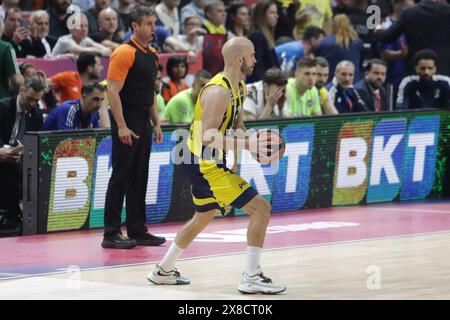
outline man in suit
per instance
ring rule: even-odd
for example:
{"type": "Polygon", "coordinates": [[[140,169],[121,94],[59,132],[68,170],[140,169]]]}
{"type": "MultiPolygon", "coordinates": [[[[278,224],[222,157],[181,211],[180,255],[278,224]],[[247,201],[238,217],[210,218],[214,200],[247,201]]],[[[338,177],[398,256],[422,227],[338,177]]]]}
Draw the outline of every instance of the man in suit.
{"type": "Polygon", "coordinates": [[[386,90],[383,86],[384,82],[385,84],[387,69],[387,64],[383,60],[377,59],[372,59],[367,65],[364,79],[362,79],[353,86],[358,92],[361,98],[364,102],[368,109],[368,111],[377,112],[385,111],[389,111],[389,107],[387,94],[386,90]]]}
{"type": "Polygon", "coordinates": [[[25,81],[17,95],[0,100],[0,205],[0,209],[3,214],[0,223],[0,229],[15,229],[20,235],[21,219],[22,212],[19,204],[22,197],[22,146],[21,142],[26,131],[36,131],[41,130],[43,123],[43,117],[42,112],[38,109],[37,104],[44,94],[44,85],[39,78],[32,78],[25,81]]]}

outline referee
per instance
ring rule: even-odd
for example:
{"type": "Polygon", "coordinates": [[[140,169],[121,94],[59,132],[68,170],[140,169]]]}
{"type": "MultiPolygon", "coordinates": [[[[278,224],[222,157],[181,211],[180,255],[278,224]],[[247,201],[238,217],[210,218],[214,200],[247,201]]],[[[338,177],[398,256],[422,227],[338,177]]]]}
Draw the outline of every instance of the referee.
{"type": "Polygon", "coordinates": [[[130,26],[133,34],[128,41],[118,47],[111,55],[108,73],[108,96],[112,114],[111,125],[112,147],[112,173],[106,194],[104,224],[105,230],[102,248],[128,249],[137,245],[148,246],[155,246],[166,242],[165,238],[155,236],[149,233],[145,225],[146,221],[146,206],[145,201],[148,177],[148,168],[152,138],[152,131],[151,120],[155,133],[155,140],[158,144],[162,142],[162,132],[155,103],[155,81],[158,65],[158,57],[156,51],[147,44],[153,38],[155,31],[156,15],[152,8],[145,6],[135,6],[130,13],[130,26]],[[128,238],[121,234],[121,214],[124,198],[126,198],[126,223],[128,238]]]}

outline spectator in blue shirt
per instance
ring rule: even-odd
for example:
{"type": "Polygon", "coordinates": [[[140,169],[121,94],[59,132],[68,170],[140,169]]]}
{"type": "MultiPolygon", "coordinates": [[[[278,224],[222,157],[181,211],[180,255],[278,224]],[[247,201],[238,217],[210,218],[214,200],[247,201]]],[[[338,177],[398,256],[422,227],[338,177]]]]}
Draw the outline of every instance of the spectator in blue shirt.
{"type": "Polygon", "coordinates": [[[344,60],[337,65],[335,71],[335,77],[331,83],[326,86],[330,95],[331,101],[333,101],[336,108],[339,113],[360,112],[366,112],[370,110],[368,109],[357,90],[353,86],[352,84],[354,80],[355,68],[352,62],[344,60]]]}
{"type": "Polygon", "coordinates": [[[310,26],[305,29],[304,34],[302,40],[296,40],[287,42],[282,44],[275,47],[275,51],[280,64],[280,68],[286,73],[290,73],[294,71],[298,61],[302,59],[304,56],[308,56],[311,52],[312,53],[320,41],[324,38],[325,34],[324,30],[318,27],[314,26],[310,26]]]}
{"type": "Polygon", "coordinates": [[[333,35],[327,37],[320,42],[315,51],[315,55],[323,57],[329,62],[330,68],[330,72],[328,82],[330,82],[335,71],[337,64],[344,60],[351,61],[355,67],[354,80],[361,80],[360,69],[362,65],[363,45],[362,41],[358,37],[357,33],[352,26],[348,17],[344,15],[340,14],[334,17],[332,24],[333,35]]]}
{"type": "Polygon", "coordinates": [[[105,87],[97,82],[93,82],[83,86],[82,91],[81,99],[67,101],[53,109],[46,119],[43,130],[69,130],[86,129],[99,128],[99,110],[105,98],[105,87]]]}
{"type": "Polygon", "coordinates": [[[396,108],[401,109],[437,108],[450,108],[450,77],[442,75],[436,75],[437,55],[433,50],[427,49],[416,52],[414,59],[414,63],[416,75],[405,77],[401,83],[399,89],[396,108]]]}

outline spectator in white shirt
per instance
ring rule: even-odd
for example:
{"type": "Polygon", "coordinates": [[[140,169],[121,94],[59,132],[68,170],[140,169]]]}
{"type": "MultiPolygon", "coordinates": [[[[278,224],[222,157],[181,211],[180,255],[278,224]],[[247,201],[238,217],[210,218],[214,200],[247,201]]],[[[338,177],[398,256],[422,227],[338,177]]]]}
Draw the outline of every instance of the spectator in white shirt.
{"type": "Polygon", "coordinates": [[[204,37],[203,37],[207,32],[202,26],[200,17],[196,16],[190,16],[186,18],[186,19],[183,25],[183,34],[176,37],[177,40],[184,45],[183,51],[189,51],[191,50],[195,52],[202,50],[204,37]]]}
{"type": "Polygon", "coordinates": [[[263,80],[253,83],[247,85],[247,98],[245,99],[243,107],[244,111],[244,120],[249,121],[267,119],[281,117],[286,117],[286,110],[284,109],[286,84],[287,84],[287,79],[284,73],[278,68],[274,67],[267,70],[263,76],[263,80]]]}
{"type": "Polygon", "coordinates": [[[88,27],[88,22],[87,18],[85,14],[81,14],[80,23],[79,28],[74,28],[70,30],[70,34],[59,38],[53,50],[52,55],[56,56],[69,53],[76,55],[78,55],[83,52],[97,52],[104,56],[109,56],[111,53],[111,49],[104,46],[96,42],[87,36],[89,28],[88,27]]]}
{"type": "Polygon", "coordinates": [[[155,10],[159,20],[162,22],[165,27],[169,28],[173,36],[177,36],[180,32],[180,23],[178,11],[178,7],[180,3],[180,0],[162,0],[159,4],[155,6],[155,10]]]}
{"type": "Polygon", "coordinates": [[[203,35],[207,33],[205,29],[202,28],[200,18],[197,16],[191,16],[186,18],[183,29],[184,34],[180,34],[177,36],[171,36],[167,38],[165,42],[166,48],[169,46],[175,51],[182,52],[187,52],[188,63],[195,63],[197,58],[198,51],[202,50],[204,38],[203,35]]]}

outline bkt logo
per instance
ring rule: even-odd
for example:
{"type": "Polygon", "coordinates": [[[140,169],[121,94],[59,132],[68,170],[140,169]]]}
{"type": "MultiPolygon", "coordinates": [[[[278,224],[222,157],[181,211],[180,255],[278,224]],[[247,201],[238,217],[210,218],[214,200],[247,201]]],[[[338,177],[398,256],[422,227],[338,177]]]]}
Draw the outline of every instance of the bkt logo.
{"type": "Polygon", "coordinates": [[[337,145],[336,162],[334,177],[333,205],[355,204],[361,202],[366,194],[368,203],[372,202],[391,201],[400,193],[400,200],[425,198],[431,191],[434,181],[437,144],[440,121],[438,116],[424,116],[414,118],[407,129],[407,120],[403,118],[382,120],[374,125],[373,121],[353,123],[346,123],[341,129],[337,145]]]}
{"type": "MultiPolygon", "coordinates": [[[[112,142],[110,136],[101,141],[95,150],[95,138],[85,138],[64,140],[59,144],[54,153],[50,194],[49,216],[47,230],[52,231],[63,229],[80,229],[85,223],[89,217],[89,227],[102,227],[104,207],[107,187],[112,171],[111,146],[112,142]],[[70,148],[66,146],[70,141],[70,148]]],[[[170,160],[170,153],[176,142],[170,140],[170,134],[164,134],[165,143],[159,145],[153,143],[149,164],[149,182],[147,186],[146,203],[147,222],[151,223],[158,222],[164,219],[168,213],[172,194],[172,184],[174,168],[170,160]]],[[[124,202],[124,209],[122,213],[122,219],[124,219],[126,202],[124,202]]]]}
{"type": "MultiPolygon", "coordinates": [[[[333,184],[332,205],[345,205],[362,203],[365,197],[368,203],[391,201],[399,195],[401,200],[422,199],[430,194],[434,181],[437,145],[440,120],[439,116],[420,116],[412,119],[409,124],[406,118],[399,118],[377,121],[347,122],[341,127],[337,142],[327,141],[330,146],[320,150],[330,150],[325,154],[315,155],[316,159],[326,157],[326,162],[334,163],[334,171],[330,172],[332,177],[327,183],[333,184]]],[[[280,161],[277,172],[266,172],[262,166],[255,162],[245,161],[238,166],[238,172],[247,181],[267,200],[272,202],[273,211],[282,211],[297,210],[303,207],[308,199],[311,187],[311,165],[313,156],[315,129],[314,124],[295,124],[286,126],[281,132],[286,142],[286,152],[280,161]]],[[[314,188],[325,188],[325,185],[317,185],[317,181],[313,181],[314,188]]],[[[250,156],[243,152],[243,156],[250,156]]]]}
{"type": "Polygon", "coordinates": [[[314,136],[314,124],[293,124],[285,127],[282,131],[282,135],[285,141],[286,145],[285,153],[278,163],[273,167],[260,164],[254,160],[249,152],[245,151],[240,156],[248,158],[239,162],[238,168],[238,172],[241,177],[252,185],[266,200],[271,201],[273,212],[282,211],[295,210],[303,207],[308,197],[309,189],[314,136]]]}
{"type": "MultiPolygon", "coordinates": [[[[271,201],[273,211],[284,211],[297,210],[305,206],[312,187],[317,193],[333,186],[331,203],[335,205],[359,204],[365,200],[369,203],[390,201],[398,197],[402,200],[426,198],[430,193],[434,184],[440,117],[436,116],[418,116],[409,121],[405,118],[346,122],[341,127],[336,141],[334,133],[315,138],[315,126],[320,126],[320,122],[291,124],[284,127],[281,133],[286,143],[286,151],[275,167],[258,164],[249,152],[243,151],[238,156],[249,158],[237,162],[238,174],[258,191],[266,200],[271,201]],[[323,172],[322,177],[311,177],[313,154],[316,165],[324,164],[315,171],[323,172]],[[318,151],[314,154],[315,142],[320,143],[318,151]]],[[[52,165],[48,227],[48,231],[80,228],[89,220],[89,227],[102,227],[103,215],[106,191],[112,169],[111,156],[111,138],[106,138],[97,145],[96,138],[84,138],[63,140],[55,150],[52,165]]],[[[172,191],[174,168],[170,155],[177,142],[171,138],[169,133],[165,133],[164,143],[160,145],[154,144],[150,158],[146,201],[147,222],[157,222],[163,220],[169,212],[171,204],[179,196],[172,191]]],[[[230,151],[227,163],[229,168],[233,167],[234,157],[230,151]]]]}

